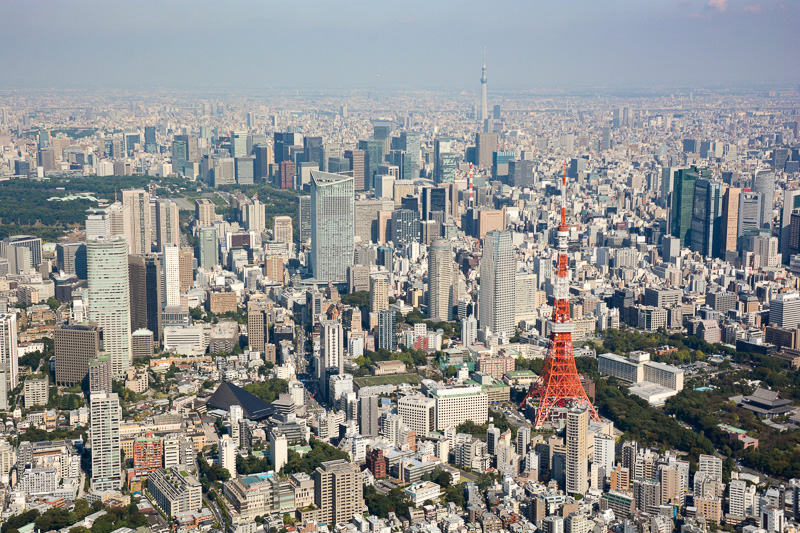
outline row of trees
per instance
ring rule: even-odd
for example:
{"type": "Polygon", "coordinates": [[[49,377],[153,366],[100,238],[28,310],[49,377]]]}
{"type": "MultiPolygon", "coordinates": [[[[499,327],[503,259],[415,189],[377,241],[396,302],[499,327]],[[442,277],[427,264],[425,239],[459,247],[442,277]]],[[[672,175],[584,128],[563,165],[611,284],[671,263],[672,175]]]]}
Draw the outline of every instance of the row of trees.
{"type": "MultiPolygon", "coordinates": [[[[60,530],[76,524],[90,514],[104,509],[102,503],[96,502],[90,505],[85,499],[77,499],[72,512],[62,508],[53,507],[42,513],[34,509],[9,518],[0,529],[4,533],[19,533],[19,528],[31,523],[35,524],[37,530],[42,531],[60,530]]],[[[135,529],[142,527],[148,527],[148,522],[145,516],[141,514],[135,504],[131,504],[125,507],[106,508],[107,513],[94,521],[91,529],[81,526],[77,526],[70,529],[70,533],[110,533],[119,528],[125,527],[135,529]]]]}
{"type": "Polygon", "coordinates": [[[288,391],[288,382],[281,379],[274,378],[265,381],[249,383],[244,386],[244,390],[258,397],[267,402],[272,402],[276,400],[280,394],[288,391]]]}
{"type": "Polygon", "coordinates": [[[340,459],[349,460],[349,453],[316,439],[312,439],[310,443],[311,450],[302,456],[290,449],[288,452],[287,462],[280,474],[286,476],[293,474],[303,472],[307,473],[312,472],[320,467],[323,462],[340,459]]]}

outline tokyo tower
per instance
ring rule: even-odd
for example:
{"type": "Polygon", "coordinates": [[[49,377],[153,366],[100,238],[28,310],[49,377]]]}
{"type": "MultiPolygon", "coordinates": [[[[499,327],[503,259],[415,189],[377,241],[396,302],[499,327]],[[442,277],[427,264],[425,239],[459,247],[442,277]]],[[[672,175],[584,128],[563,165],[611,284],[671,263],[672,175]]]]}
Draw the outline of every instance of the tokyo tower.
{"type": "Polygon", "coordinates": [[[571,321],[569,302],[568,257],[568,246],[569,228],[566,223],[566,166],[565,164],[561,190],[562,195],[561,220],[557,232],[557,272],[554,287],[554,303],[552,320],[548,324],[550,331],[550,340],[543,370],[530,389],[519,408],[523,408],[528,402],[537,403],[535,427],[539,428],[550,419],[551,411],[554,407],[568,407],[575,404],[587,405],[591,416],[595,420],[600,420],[581,383],[577,372],[573,350],[572,335],[574,327],[571,321]]]}

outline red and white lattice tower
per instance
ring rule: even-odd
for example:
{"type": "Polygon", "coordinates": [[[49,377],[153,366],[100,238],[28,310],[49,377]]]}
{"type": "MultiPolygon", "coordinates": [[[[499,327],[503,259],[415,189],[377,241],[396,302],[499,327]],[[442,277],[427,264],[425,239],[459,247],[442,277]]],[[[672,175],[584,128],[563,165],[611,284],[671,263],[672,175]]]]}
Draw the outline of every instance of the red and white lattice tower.
{"type": "Polygon", "coordinates": [[[600,420],[581,383],[576,367],[573,350],[572,335],[574,327],[571,321],[569,304],[568,251],[569,227],[566,223],[566,166],[565,164],[562,186],[561,220],[557,232],[557,270],[554,285],[554,303],[552,320],[548,324],[550,332],[550,340],[543,370],[527,394],[520,407],[524,407],[528,402],[537,404],[535,425],[538,429],[550,418],[553,407],[569,407],[576,404],[587,405],[591,416],[594,420],[600,420]]]}

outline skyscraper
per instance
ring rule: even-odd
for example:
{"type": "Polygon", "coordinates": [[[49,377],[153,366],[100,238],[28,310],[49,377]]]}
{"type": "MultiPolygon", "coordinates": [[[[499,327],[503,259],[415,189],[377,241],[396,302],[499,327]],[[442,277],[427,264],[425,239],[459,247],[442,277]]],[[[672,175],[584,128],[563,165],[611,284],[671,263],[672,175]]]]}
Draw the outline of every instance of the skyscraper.
{"type": "Polygon", "coordinates": [[[503,334],[510,338],[515,333],[515,279],[516,261],[510,232],[493,230],[487,233],[484,242],[484,249],[480,264],[479,317],[482,330],[490,330],[492,334],[503,334]]]}
{"type": "Polygon", "coordinates": [[[122,376],[127,370],[131,362],[130,339],[131,332],[128,257],[128,245],[124,236],[114,236],[113,237],[92,239],[87,242],[88,286],[88,316],[91,321],[97,322],[103,331],[104,350],[111,358],[115,377],[122,376]]]}
{"type": "Polygon", "coordinates": [[[306,243],[311,237],[311,215],[310,211],[311,207],[311,196],[298,196],[298,202],[297,213],[299,242],[301,245],[306,243]]]}
{"type": "MultiPolygon", "coordinates": [[[[125,234],[128,239],[130,253],[141,253],[146,254],[151,252],[152,240],[152,235],[150,205],[150,196],[149,192],[139,189],[135,190],[122,190],[123,205],[129,207],[130,226],[129,233],[125,234]]],[[[112,235],[118,234],[113,232],[112,227],[112,235]]]]}
{"type": "Polygon", "coordinates": [[[378,396],[363,396],[359,398],[359,430],[360,434],[366,437],[378,437],[378,419],[379,415],[378,400],[378,396]]]}
{"type": "Polygon", "coordinates": [[[121,465],[120,427],[121,419],[121,409],[117,393],[99,392],[91,393],[90,402],[91,452],[92,472],[91,486],[93,492],[109,490],[116,491],[122,487],[121,465]]]}
{"type": "Polygon", "coordinates": [[[739,212],[739,198],[742,191],[741,188],[728,187],[724,192],[723,201],[723,212],[724,238],[721,244],[721,251],[720,256],[725,257],[726,252],[735,252],[737,249],[737,240],[739,212]]]}
{"type": "Polygon", "coordinates": [[[203,227],[211,226],[216,217],[215,209],[215,205],[211,200],[204,198],[196,199],[195,210],[196,226],[203,227]]]}
{"type": "Polygon", "coordinates": [[[59,271],[68,274],[73,274],[82,279],[86,279],[86,246],[84,242],[71,242],[57,243],[56,247],[57,259],[57,267],[59,271]]]}
{"type": "Polygon", "coordinates": [[[162,257],[155,254],[141,255],[137,254],[128,256],[128,262],[130,285],[130,309],[131,331],[146,329],[152,332],[154,341],[160,341],[162,332],[162,313],[165,298],[163,264],[162,257]]]}
{"type": "Polygon", "coordinates": [[[795,188],[784,191],[783,204],[781,214],[780,249],[783,262],[788,264],[790,260],[790,237],[791,215],[794,210],[800,208],[800,189],[795,188]]]}
{"type": "Polygon", "coordinates": [[[346,150],[344,153],[344,158],[350,161],[350,167],[353,173],[354,185],[355,190],[361,191],[369,188],[367,185],[365,164],[366,152],[361,150],[346,150]]]}
{"type": "Polygon", "coordinates": [[[698,252],[707,257],[720,257],[720,243],[723,238],[723,183],[703,178],[696,181],[691,226],[691,236],[690,247],[693,251],[698,252]]]}
{"type": "Polygon", "coordinates": [[[393,352],[397,349],[396,326],[396,311],[389,309],[378,312],[378,322],[376,340],[376,348],[383,349],[393,352]]]}
{"type": "Polygon", "coordinates": [[[363,492],[363,486],[360,469],[357,465],[342,459],[324,462],[313,472],[314,486],[314,503],[320,511],[319,520],[327,524],[346,523],[352,520],[353,515],[361,513],[364,505],[363,492]]]}
{"type": "Polygon", "coordinates": [[[247,152],[247,132],[241,131],[232,131],[230,138],[230,153],[231,157],[244,157],[248,155],[247,152]]]}
{"type": "Polygon", "coordinates": [[[162,265],[164,276],[164,281],[163,285],[164,293],[164,306],[180,306],[180,269],[179,250],[178,246],[166,246],[163,251],[162,258],[162,265]]]}
{"type": "Polygon", "coordinates": [[[737,238],[743,237],[748,237],[758,233],[761,228],[762,204],[763,199],[760,193],[748,191],[744,191],[739,196],[738,223],[737,234],[737,238]]]}
{"type": "Polygon", "coordinates": [[[428,265],[428,317],[435,322],[447,321],[451,319],[453,303],[451,297],[451,288],[453,284],[453,262],[450,242],[444,239],[436,239],[429,248],[428,265]]]}
{"type": "MultiPolygon", "coordinates": [[[[342,323],[338,320],[320,320],[321,332],[320,337],[321,363],[317,375],[318,379],[323,379],[328,368],[334,367],[339,369],[339,374],[344,374],[344,344],[342,323]]],[[[324,390],[328,390],[326,386],[324,390]]]]}
{"type": "Polygon", "coordinates": [[[55,383],[60,386],[72,386],[81,383],[88,373],[89,362],[100,354],[101,347],[101,331],[96,323],[85,323],[81,324],[62,324],[57,326],[54,331],[55,383]]]}
{"type": "Polygon", "coordinates": [[[772,228],[772,224],[775,188],[775,171],[767,169],[760,169],[755,172],[753,183],[753,187],[754,191],[760,193],[761,197],[760,216],[760,227],[772,228]]]}
{"type": "Polygon", "coordinates": [[[0,410],[8,411],[11,403],[9,397],[13,390],[19,385],[18,364],[17,322],[15,313],[0,313],[0,410]]]}
{"type": "Polygon", "coordinates": [[[193,281],[193,261],[194,255],[191,248],[181,248],[179,252],[179,290],[181,294],[185,293],[192,285],[193,281]]]}
{"type": "Polygon", "coordinates": [[[156,227],[157,252],[163,252],[165,246],[180,246],[179,211],[177,204],[173,201],[159,198],[156,202],[156,217],[155,221],[156,227]]]}
{"type": "Polygon", "coordinates": [[[378,274],[370,276],[369,289],[370,296],[369,309],[370,313],[374,313],[390,309],[389,308],[389,299],[388,295],[389,283],[389,277],[383,274],[378,274]]]}
{"type": "Polygon", "coordinates": [[[212,270],[214,266],[219,265],[219,245],[216,227],[210,226],[208,227],[201,227],[199,231],[198,260],[199,267],[208,270],[212,270]]]}
{"type": "Polygon", "coordinates": [[[480,168],[488,168],[492,166],[493,160],[493,152],[497,149],[498,139],[498,135],[495,133],[476,133],[476,147],[475,149],[476,159],[472,162],[480,168]]]}
{"type": "Polygon", "coordinates": [[[290,216],[276,216],[273,220],[273,241],[280,242],[291,244],[294,242],[292,220],[290,216]]]}
{"type": "Polygon", "coordinates": [[[487,83],[488,79],[486,73],[486,60],[485,49],[484,47],[483,56],[483,62],[481,80],[481,102],[479,119],[481,123],[489,118],[488,112],[487,93],[487,83]]]}
{"type": "Polygon", "coordinates": [[[314,278],[320,282],[342,282],[347,280],[347,267],[353,264],[354,244],[354,182],[352,177],[317,171],[311,171],[311,265],[314,278]]]}
{"type": "Polygon", "coordinates": [[[588,489],[587,475],[588,471],[588,434],[589,412],[587,406],[577,406],[567,411],[566,440],[567,453],[566,462],[566,493],[571,494],[584,494],[588,489]]]}
{"type": "Polygon", "coordinates": [[[674,191],[672,195],[671,224],[671,234],[680,239],[681,246],[687,247],[691,242],[691,228],[695,183],[699,177],[699,172],[694,166],[690,169],[681,169],[676,173],[674,187],[674,191]]]}

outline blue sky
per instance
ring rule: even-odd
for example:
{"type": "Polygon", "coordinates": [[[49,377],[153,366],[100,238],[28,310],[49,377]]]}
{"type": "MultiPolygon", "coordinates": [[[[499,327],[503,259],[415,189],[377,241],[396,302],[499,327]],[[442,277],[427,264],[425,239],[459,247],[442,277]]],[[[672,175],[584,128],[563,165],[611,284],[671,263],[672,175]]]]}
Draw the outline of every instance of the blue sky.
{"type": "Polygon", "coordinates": [[[456,89],[474,87],[479,81],[482,46],[487,48],[489,85],[497,89],[526,89],[585,86],[681,86],[800,83],[800,3],[796,0],[644,0],[478,1],[474,0],[388,1],[149,1],[46,2],[34,1],[0,1],[0,73],[0,87],[57,86],[162,87],[166,88],[285,87],[456,89]]]}

